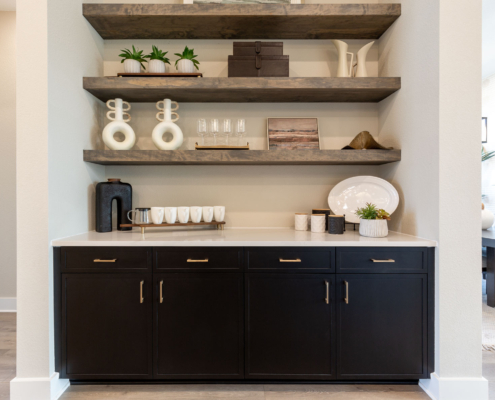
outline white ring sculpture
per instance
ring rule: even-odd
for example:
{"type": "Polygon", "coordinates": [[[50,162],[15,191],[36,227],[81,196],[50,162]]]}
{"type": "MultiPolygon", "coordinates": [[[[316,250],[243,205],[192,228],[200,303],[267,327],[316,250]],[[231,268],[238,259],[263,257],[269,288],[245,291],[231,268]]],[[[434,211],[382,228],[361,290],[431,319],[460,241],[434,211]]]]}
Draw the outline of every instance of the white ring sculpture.
{"type": "Polygon", "coordinates": [[[157,102],[156,106],[159,111],[156,116],[157,120],[161,121],[154,129],[152,133],[152,140],[156,147],[161,150],[176,150],[183,144],[183,134],[181,129],[174,122],[179,121],[179,115],[175,111],[179,109],[179,106],[177,102],[172,102],[170,99],[165,99],[165,100],[157,102]],[[163,135],[166,133],[171,133],[173,137],[171,141],[167,142],[163,140],[163,135]],[[171,107],[172,103],[173,103],[177,106],[173,110],[171,107]],[[172,120],[172,114],[176,116],[176,118],[172,120]],[[159,107],[162,102],[163,104],[163,108],[159,107]],[[163,118],[160,116],[163,115],[163,118]]]}
{"type": "Polygon", "coordinates": [[[111,150],[130,150],[134,145],[136,141],[136,136],[134,130],[127,124],[131,119],[130,113],[125,112],[130,110],[131,108],[130,104],[117,97],[115,100],[109,100],[106,104],[111,111],[107,112],[107,118],[113,121],[105,126],[102,135],[103,141],[111,150]],[[125,140],[121,142],[115,140],[114,135],[118,132],[122,133],[125,136],[125,140]],[[128,107],[126,109],[122,108],[124,104],[128,107]],[[110,102],[114,102],[114,106],[111,106],[110,102]],[[112,118],[111,114],[115,114],[112,118]],[[127,118],[123,119],[125,115],[127,118]]]}

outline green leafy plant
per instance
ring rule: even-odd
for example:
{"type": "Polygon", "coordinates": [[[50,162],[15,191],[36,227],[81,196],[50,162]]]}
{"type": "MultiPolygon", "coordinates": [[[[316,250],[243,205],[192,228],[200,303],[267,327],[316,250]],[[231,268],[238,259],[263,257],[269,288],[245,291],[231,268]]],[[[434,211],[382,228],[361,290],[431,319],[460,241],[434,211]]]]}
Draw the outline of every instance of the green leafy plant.
{"type": "Polygon", "coordinates": [[[164,62],[170,64],[169,59],[165,57],[168,52],[164,52],[153,45],[152,48],[152,52],[142,58],[146,58],[150,60],[159,60],[164,62]]]}
{"type": "Polygon", "coordinates": [[[495,157],[495,151],[487,152],[485,148],[482,145],[481,152],[481,162],[487,161],[488,160],[494,157],[495,157]]]}
{"type": "Polygon", "coordinates": [[[386,212],[386,211],[382,209],[378,209],[376,205],[367,202],[366,207],[356,209],[355,213],[360,219],[375,220],[390,220],[390,214],[386,212]]]}
{"type": "Polygon", "coordinates": [[[199,70],[198,66],[200,63],[196,60],[194,59],[198,56],[194,54],[194,49],[190,49],[186,46],[182,54],[178,53],[174,53],[175,55],[179,57],[179,58],[175,63],[176,69],[178,61],[183,60],[181,59],[191,60],[196,68],[197,69],[199,70]]]}
{"type": "Polygon", "coordinates": [[[128,49],[121,50],[122,52],[123,53],[118,56],[123,58],[121,62],[123,64],[125,60],[130,59],[138,61],[144,69],[146,69],[142,62],[146,61],[142,54],[143,54],[143,50],[139,51],[135,49],[134,44],[132,47],[132,52],[128,49]]]}

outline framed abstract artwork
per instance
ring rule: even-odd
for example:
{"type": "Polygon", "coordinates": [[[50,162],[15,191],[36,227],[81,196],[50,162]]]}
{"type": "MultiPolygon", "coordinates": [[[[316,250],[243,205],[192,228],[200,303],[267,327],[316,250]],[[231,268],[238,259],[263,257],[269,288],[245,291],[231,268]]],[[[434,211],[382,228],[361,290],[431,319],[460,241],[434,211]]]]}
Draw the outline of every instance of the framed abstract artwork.
{"type": "Polygon", "coordinates": [[[268,150],[282,149],[291,150],[316,150],[320,149],[320,143],[318,123],[318,118],[268,118],[267,124],[268,150]]]}
{"type": "Polygon", "coordinates": [[[487,117],[482,117],[482,143],[487,143],[487,117]]]}

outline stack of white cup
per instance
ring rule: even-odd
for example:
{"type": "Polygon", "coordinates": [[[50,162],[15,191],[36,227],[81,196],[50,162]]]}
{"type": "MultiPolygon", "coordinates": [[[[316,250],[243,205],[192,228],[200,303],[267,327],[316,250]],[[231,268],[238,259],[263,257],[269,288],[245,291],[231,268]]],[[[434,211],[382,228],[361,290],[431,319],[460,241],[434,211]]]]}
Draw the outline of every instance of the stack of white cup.
{"type": "Polygon", "coordinates": [[[190,221],[193,223],[199,223],[203,218],[203,221],[209,223],[213,221],[218,222],[223,222],[225,218],[225,206],[195,206],[189,207],[184,206],[180,207],[151,207],[151,216],[153,224],[162,224],[165,218],[166,224],[173,224],[179,221],[179,223],[187,223],[190,221]]]}

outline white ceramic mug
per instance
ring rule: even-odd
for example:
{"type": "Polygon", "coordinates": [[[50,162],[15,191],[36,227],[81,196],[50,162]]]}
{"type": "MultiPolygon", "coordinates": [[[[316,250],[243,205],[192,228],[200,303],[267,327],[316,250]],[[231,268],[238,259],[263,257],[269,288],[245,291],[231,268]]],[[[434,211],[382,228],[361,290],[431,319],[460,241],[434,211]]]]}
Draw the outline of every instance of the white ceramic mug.
{"type": "Polygon", "coordinates": [[[223,222],[225,218],[225,206],[214,206],[214,218],[216,222],[223,222]]]}
{"type": "Polygon", "coordinates": [[[151,207],[151,217],[153,224],[162,224],[163,222],[165,209],[162,207],[151,207]]]}
{"type": "Polygon", "coordinates": [[[295,216],[295,230],[298,231],[307,231],[308,229],[308,225],[309,215],[306,213],[296,213],[295,216]]]}
{"type": "Polygon", "coordinates": [[[191,220],[193,223],[197,223],[201,222],[202,212],[202,207],[196,206],[192,206],[190,209],[191,216],[191,220]]]}
{"type": "Polygon", "coordinates": [[[177,207],[165,207],[165,219],[168,224],[172,224],[176,223],[177,219],[177,207]]]}
{"type": "Polygon", "coordinates": [[[187,223],[189,222],[189,218],[190,208],[188,207],[178,207],[178,218],[180,223],[187,223]]]}
{"type": "Polygon", "coordinates": [[[211,206],[203,206],[202,211],[203,209],[203,218],[204,222],[212,222],[214,214],[214,208],[211,206]]]}

